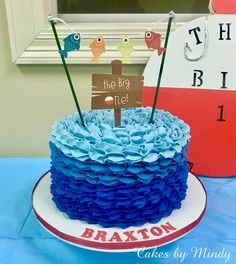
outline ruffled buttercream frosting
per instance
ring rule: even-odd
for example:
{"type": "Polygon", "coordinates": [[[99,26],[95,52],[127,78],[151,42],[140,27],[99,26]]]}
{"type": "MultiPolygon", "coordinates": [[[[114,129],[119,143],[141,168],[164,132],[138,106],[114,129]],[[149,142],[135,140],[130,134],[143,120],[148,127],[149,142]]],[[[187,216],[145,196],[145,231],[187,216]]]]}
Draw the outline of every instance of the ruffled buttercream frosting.
{"type": "MultiPolygon", "coordinates": [[[[173,210],[181,207],[181,201],[185,198],[187,187],[186,183],[188,172],[187,161],[185,160],[177,165],[175,171],[167,175],[163,178],[159,176],[152,177],[150,181],[146,183],[137,181],[128,183],[119,181],[114,185],[106,185],[102,181],[97,184],[91,183],[89,180],[76,178],[72,175],[68,176],[66,171],[61,170],[60,167],[53,166],[51,170],[51,178],[52,180],[51,191],[54,201],[59,209],[72,219],[79,219],[91,224],[98,224],[104,227],[115,227],[126,228],[130,226],[139,226],[147,222],[154,223],[158,222],[162,217],[170,215],[173,210]]],[[[71,166],[67,169],[72,169],[71,166]]]]}
{"type": "Polygon", "coordinates": [[[83,115],[85,123],[85,127],[81,126],[79,117],[77,113],[69,115],[61,120],[56,121],[52,127],[51,134],[51,142],[63,153],[67,156],[83,162],[90,160],[95,161],[102,164],[107,162],[116,164],[141,162],[152,163],[161,158],[173,158],[176,154],[181,153],[184,147],[188,144],[190,137],[189,130],[189,126],[179,119],[168,112],[161,110],[155,110],[153,123],[149,123],[151,107],[146,108],[122,109],[121,120],[121,126],[117,127],[114,126],[114,112],[111,110],[91,110],[83,111],[83,115]]]}
{"type": "Polygon", "coordinates": [[[171,174],[176,171],[177,167],[181,165],[186,162],[186,154],[187,148],[185,147],[181,153],[177,153],[173,158],[161,158],[156,161],[152,163],[140,162],[134,163],[130,163],[116,164],[109,162],[102,164],[92,160],[80,161],[74,158],[70,158],[63,153],[51,142],[50,144],[52,164],[52,167],[62,174],[73,178],[77,180],[85,180],[91,184],[97,185],[102,184],[108,186],[114,186],[121,183],[127,184],[132,184],[137,183],[146,184],[151,182],[153,178],[163,178],[171,174]]]}
{"type": "Polygon", "coordinates": [[[186,153],[190,137],[189,132],[189,126],[181,120],[167,112],[160,110],[155,110],[153,124],[148,124],[151,108],[138,108],[136,109],[122,109],[122,125],[114,128],[114,114],[112,110],[83,111],[85,129],[81,126],[78,114],[73,114],[55,122],[52,128],[50,144],[52,164],[51,173],[51,192],[55,203],[59,209],[67,214],[70,218],[82,220],[91,224],[98,224],[104,227],[115,227],[126,228],[130,226],[138,226],[147,222],[154,223],[158,222],[162,217],[170,215],[173,210],[179,208],[186,194],[188,170],[186,153]]]}

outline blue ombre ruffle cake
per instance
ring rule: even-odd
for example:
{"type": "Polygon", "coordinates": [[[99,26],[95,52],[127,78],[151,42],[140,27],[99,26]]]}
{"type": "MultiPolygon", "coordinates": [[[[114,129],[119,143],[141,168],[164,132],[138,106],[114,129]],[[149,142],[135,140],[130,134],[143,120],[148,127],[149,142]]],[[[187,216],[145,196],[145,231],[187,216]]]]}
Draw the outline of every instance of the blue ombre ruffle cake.
{"type": "Polygon", "coordinates": [[[122,109],[122,125],[114,128],[114,112],[110,110],[91,110],[83,112],[86,128],[81,127],[78,114],[72,114],[56,122],[52,127],[50,144],[52,164],[51,171],[51,191],[54,201],[59,209],[67,214],[70,218],[82,220],[92,224],[99,224],[104,227],[118,227],[125,228],[131,226],[138,226],[148,222],[156,223],[163,217],[171,214],[173,210],[181,207],[181,201],[185,198],[187,186],[188,167],[186,153],[190,137],[189,126],[181,120],[167,112],[159,110],[155,111],[153,124],[148,123],[150,116],[151,108],[137,108],[135,109],[122,109]]]}

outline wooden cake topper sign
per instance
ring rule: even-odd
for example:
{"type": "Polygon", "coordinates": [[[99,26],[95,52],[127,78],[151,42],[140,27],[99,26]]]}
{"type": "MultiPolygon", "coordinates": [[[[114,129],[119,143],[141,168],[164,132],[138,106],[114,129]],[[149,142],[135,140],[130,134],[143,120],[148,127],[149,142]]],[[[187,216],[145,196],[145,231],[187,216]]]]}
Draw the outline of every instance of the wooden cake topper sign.
{"type": "Polygon", "coordinates": [[[141,107],[142,105],[143,78],[143,76],[132,76],[122,75],[122,64],[120,60],[115,60],[111,62],[112,66],[112,74],[92,74],[92,109],[114,109],[115,119],[115,126],[119,126],[121,122],[121,108],[141,107]]]}

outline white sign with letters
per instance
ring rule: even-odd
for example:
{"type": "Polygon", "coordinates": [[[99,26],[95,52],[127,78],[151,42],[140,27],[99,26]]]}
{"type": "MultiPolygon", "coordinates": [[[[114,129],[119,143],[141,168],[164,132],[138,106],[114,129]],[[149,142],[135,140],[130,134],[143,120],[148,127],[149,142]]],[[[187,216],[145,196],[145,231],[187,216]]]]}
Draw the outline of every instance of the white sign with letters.
{"type": "MultiPolygon", "coordinates": [[[[236,76],[235,72],[236,66],[236,15],[208,15],[200,18],[186,24],[171,34],[168,46],[161,85],[163,87],[197,88],[218,89],[226,88],[229,90],[236,90],[236,76]]],[[[148,62],[144,72],[145,79],[144,86],[156,86],[159,71],[160,57],[154,52],[148,62]]]]}
{"type": "MultiPolygon", "coordinates": [[[[193,172],[203,175],[214,177],[219,177],[232,176],[236,175],[235,159],[236,139],[236,121],[235,123],[236,114],[236,15],[207,15],[185,24],[170,35],[163,72],[160,91],[157,102],[157,107],[168,111],[182,119],[191,126],[191,139],[188,152],[189,159],[194,163],[193,172]]],[[[144,71],[144,77],[143,106],[152,105],[161,63],[161,57],[154,52],[150,58],[144,71]]]]}

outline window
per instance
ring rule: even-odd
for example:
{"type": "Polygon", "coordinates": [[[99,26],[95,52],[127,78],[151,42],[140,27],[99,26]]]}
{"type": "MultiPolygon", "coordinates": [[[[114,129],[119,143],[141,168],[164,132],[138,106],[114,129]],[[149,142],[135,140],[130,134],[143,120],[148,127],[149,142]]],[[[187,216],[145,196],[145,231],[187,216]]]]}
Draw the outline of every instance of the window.
{"type": "Polygon", "coordinates": [[[174,10],[178,14],[185,14],[181,16],[181,20],[189,20],[193,16],[188,16],[191,14],[197,14],[208,13],[208,6],[209,0],[137,0],[121,0],[117,1],[103,0],[89,0],[85,1],[81,0],[57,0],[58,12],[60,17],[70,22],[81,21],[89,22],[93,21],[114,22],[133,22],[148,21],[153,22],[159,13],[161,15],[169,13],[169,11],[174,10]]]}
{"type": "Polygon", "coordinates": [[[94,14],[103,13],[129,13],[127,14],[134,13],[167,13],[171,10],[175,10],[176,13],[207,13],[209,0],[154,0],[121,0],[117,1],[105,0],[89,0],[85,1],[83,0],[57,0],[58,6],[58,12],[66,14],[85,14],[90,13],[94,14]]]}
{"type": "MultiPolygon", "coordinates": [[[[106,47],[107,50],[101,58],[101,63],[109,63],[113,59],[118,59],[122,57],[117,49],[117,39],[112,38],[113,35],[124,37],[125,35],[140,34],[146,30],[149,23],[157,22],[163,15],[173,9],[177,14],[177,24],[173,26],[173,30],[177,27],[181,26],[186,20],[190,20],[202,13],[208,13],[208,0],[121,0],[117,1],[103,0],[52,0],[42,1],[26,0],[22,1],[14,0],[9,1],[5,0],[8,22],[10,36],[13,61],[18,64],[50,64],[61,63],[51,29],[47,21],[48,14],[52,13],[71,23],[73,28],[77,29],[82,33],[89,37],[83,41],[84,44],[79,52],[72,53],[67,61],[72,64],[83,63],[91,63],[91,52],[88,47],[91,40],[101,34],[107,38],[106,47]],[[157,11],[159,14],[152,13],[157,11]]],[[[152,52],[147,49],[142,37],[133,40],[135,49],[131,56],[131,63],[145,64],[152,52]]],[[[62,39],[70,33],[64,25],[58,23],[57,27],[60,39],[62,39]]],[[[156,30],[164,36],[166,29],[166,23],[162,23],[156,30]]]]}

